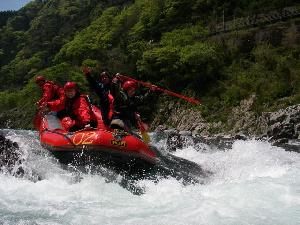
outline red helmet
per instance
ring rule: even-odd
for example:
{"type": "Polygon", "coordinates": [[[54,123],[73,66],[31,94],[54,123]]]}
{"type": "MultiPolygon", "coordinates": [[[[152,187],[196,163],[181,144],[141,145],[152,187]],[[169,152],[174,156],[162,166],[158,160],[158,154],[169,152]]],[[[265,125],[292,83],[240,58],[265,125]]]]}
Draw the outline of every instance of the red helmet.
{"type": "Polygon", "coordinates": [[[43,77],[45,76],[40,76],[42,75],[38,76],[35,78],[35,82],[37,83],[44,82],[47,80],[43,77]]]}
{"type": "Polygon", "coordinates": [[[64,90],[73,89],[77,89],[77,84],[74,82],[67,82],[64,86],[64,90]]]}
{"type": "Polygon", "coordinates": [[[130,89],[135,89],[135,91],[138,87],[136,82],[132,81],[126,81],[122,86],[123,90],[126,91],[130,89]]]}

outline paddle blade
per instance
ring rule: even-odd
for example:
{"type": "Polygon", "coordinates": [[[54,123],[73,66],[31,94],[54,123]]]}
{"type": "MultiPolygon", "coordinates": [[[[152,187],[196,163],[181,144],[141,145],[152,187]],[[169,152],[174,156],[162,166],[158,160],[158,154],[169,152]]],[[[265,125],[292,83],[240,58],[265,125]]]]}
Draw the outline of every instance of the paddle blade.
{"type": "Polygon", "coordinates": [[[147,124],[141,121],[140,122],[139,124],[140,128],[141,134],[144,141],[144,142],[148,144],[150,141],[151,140],[149,134],[147,132],[149,128],[147,124]]]}
{"type": "Polygon", "coordinates": [[[148,144],[150,141],[151,140],[149,134],[147,132],[143,131],[141,131],[141,135],[143,139],[144,142],[148,144]]]}
{"type": "Polygon", "coordinates": [[[144,142],[148,144],[150,141],[150,137],[148,133],[147,134],[148,126],[147,124],[142,122],[139,114],[137,113],[135,114],[137,122],[142,138],[144,142]]]}

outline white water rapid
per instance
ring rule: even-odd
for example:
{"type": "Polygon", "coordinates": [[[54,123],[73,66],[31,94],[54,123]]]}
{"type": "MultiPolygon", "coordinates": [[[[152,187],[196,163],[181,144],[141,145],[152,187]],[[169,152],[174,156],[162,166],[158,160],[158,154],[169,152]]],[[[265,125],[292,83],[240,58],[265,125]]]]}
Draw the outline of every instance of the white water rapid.
{"type": "MultiPolygon", "coordinates": [[[[27,225],[38,224],[53,225],[57,224],[68,225],[104,225],[108,224],[117,225],[193,225],[295,225],[300,224],[300,154],[295,152],[288,152],[281,148],[273,146],[267,142],[253,140],[245,141],[235,141],[230,149],[217,149],[202,143],[195,145],[188,146],[173,153],[177,156],[193,161],[212,173],[205,184],[193,184],[184,186],[181,182],[173,178],[165,179],[155,182],[147,180],[139,181],[137,185],[145,189],[145,194],[135,195],[123,188],[116,182],[108,182],[104,177],[92,173],[79,175],[73,171],[66,169],[41,147],[36,133],[29,131],[20,131],[8,130],[6,137],[19,144],[24,160],[23,166],[27,176],[19,178],[0,172],[0,225],[27,225]],[[42,180],[35,179],[35,172],[42,180]]],[[[162,148],[162,142],[154,144],[162,148]]]]}

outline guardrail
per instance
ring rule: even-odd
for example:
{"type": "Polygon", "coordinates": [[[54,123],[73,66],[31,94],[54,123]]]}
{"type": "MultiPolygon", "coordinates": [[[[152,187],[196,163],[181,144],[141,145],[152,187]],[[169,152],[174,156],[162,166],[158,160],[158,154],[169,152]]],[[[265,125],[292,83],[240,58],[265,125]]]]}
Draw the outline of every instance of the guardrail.
{"type": "Polygon", "coordinates": [[[208,24],[208,28],[210,35],[212,35],[220,33],[233,31],[251,27],[261,26],[263,25],[275,23],[280,21],[284,21],[290,19],[300,16],[300,7],[285,7],[285,8],[278,10],[271,11],[268,13],[264,13],[256,14],[246,17],[239,18],[231,17],[231,20],[227,20],[226,22],[223,15],[223,22],[216,23],[212,23],[208,24]]]}

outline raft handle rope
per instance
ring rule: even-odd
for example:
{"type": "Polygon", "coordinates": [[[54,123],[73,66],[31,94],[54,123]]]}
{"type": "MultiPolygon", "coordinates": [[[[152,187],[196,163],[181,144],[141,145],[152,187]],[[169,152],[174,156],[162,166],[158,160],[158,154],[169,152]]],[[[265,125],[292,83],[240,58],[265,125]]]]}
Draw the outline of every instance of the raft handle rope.
{"type": "Polygon", "coordinates": [[[57,134],[62,136],[68,140],[75,148],[76,146],[72,141],[67,135],[61,133],[54,130],[44,129],[46,130],[44,130],[40,133],[47,132],[57,134]]]}

